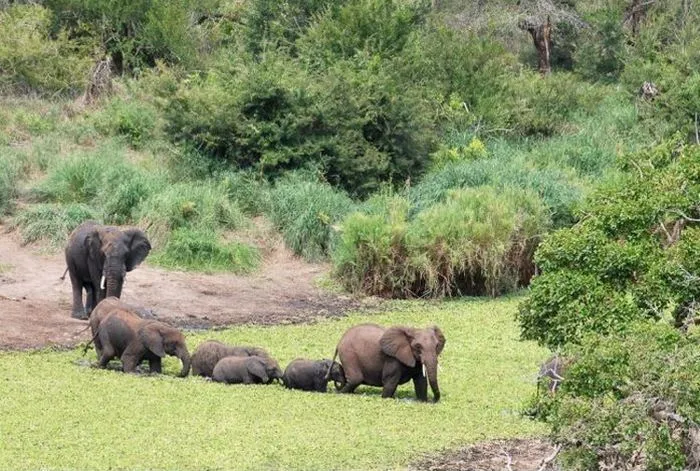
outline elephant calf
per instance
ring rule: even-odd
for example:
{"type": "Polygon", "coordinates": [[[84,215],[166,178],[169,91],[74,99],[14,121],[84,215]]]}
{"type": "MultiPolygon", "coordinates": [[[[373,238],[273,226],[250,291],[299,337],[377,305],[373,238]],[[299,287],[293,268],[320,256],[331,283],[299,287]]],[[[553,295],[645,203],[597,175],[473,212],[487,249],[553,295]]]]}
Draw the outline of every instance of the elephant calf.
{"type": "Polygon", "coordinates": [[[220,360],[214,367],[212,377],[214,381],[230,384],[242,383],[245,384],[269,384],[275,379],[280,380],[282,377],[282,372],[276,361],[270,358],[257,356],[229,356],[220,360]]]}
{"type": "Polygon", "coordinates": [[[178,357],[182,363],[182,369],[179,376],[183,377],[188,375],[190,368],[190,357],[183,334],[175,328],[161,322],[152,320],[144,320],[128,309],[124,309],[118,301],[107,298],[103,313],[97,310],[99,315],[90,320],[94,334],[95,346],[99,359],[99,367],[104,368],[112,358],[121,358],[124,372],[135,372],[137,366],[144,360],[149,360],[150,373],[161,373],[161,360],[167,354],[178,357]]]}
{"type": "Polygon", "coordinates": [[[343,370],[340,364],[329,359],[318,360],[296,359],[289,363],[284,372],[283,379],[283,383],[286,388],[309,391],[326,392],[328,381],[333,380],[336,386],[336,389],[340,389],[345,383],[345,378],[343,370]]]}
{"type": "Polygon", "coordinates": [[[252,356],[257,356],[265,358],[270,358],[268,352],[263,349],[258,347],[242,346],[231,346],[215,340],[208,340],[203,343],[197,348],[192,357],[192,374],[207,377],[212,377],[215,365],[222,359],[229,356],[245,357],[252,356]]]}

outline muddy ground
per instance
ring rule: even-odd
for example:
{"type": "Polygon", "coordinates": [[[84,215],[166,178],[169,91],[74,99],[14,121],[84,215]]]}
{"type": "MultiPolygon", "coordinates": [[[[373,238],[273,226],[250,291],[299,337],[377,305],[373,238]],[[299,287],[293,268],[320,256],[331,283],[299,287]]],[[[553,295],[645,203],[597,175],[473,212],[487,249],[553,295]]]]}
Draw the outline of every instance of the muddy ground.
{"type": "MultiPolygon", "coordinates": [[[[330,294],[317,287],[315,279],[327,272],[328,267],[320,264],[310,264],[294,256],[283,247],[278,247],[268,256],[257,274],[250,276],[238,276],[230,274],[205,274],[164,270],[144,264],[127,274],[121,299],[128,303],[146,307],[156,318],[182,328],[201,329],[241,324],[271,324],[307,322],[320,317],[340,316],[367,303],[376,304],[373,300],[362,301],[347,295],[330,294]]],[[[21,246],[18,235],[0,226],[0,349],[29,349],[50,346],[66,347],[88,340],[87,322],[70,318],[72,296],[69,278],[60,279],[66,267],[62,251],[46,254],[46,248],[21,246]]]]}

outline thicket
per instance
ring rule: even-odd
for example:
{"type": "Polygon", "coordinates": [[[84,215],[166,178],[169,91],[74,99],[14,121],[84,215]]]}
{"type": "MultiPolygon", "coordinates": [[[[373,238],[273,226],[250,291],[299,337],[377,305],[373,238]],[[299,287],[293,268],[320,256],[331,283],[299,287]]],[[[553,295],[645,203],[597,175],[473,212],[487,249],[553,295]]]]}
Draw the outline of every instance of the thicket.
{"type": "Polygon", "coordinates": [[[700,432],[697,428],[697,387],[700,374],[697,370],[697,322],[700,270],[700,229],[696,226],[700,216],[700,147],[686,145],[681,137],[620,159],[620,175],[594,191],[580,209],[580,223],[547,236],[534,257],[542,272],[532,283],[529,298],[520,305],[519,319],[523,337],[558,350],[573,360],[556,395],[542,394],[534,400],[534,414],[553,425],[553,438],[564,446],[563,460],[574,469],[624,468],[638,465],[644,469],[679,470],[698,465],[700,432]]]}

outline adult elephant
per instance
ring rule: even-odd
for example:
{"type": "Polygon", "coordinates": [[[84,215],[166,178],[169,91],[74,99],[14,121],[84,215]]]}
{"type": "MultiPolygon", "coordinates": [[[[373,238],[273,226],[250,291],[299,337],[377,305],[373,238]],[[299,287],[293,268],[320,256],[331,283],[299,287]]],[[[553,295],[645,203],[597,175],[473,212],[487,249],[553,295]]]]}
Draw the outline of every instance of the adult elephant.
{"type": "Polygon", "coordinates": [[[182,369],[179,376],[184,377],[189,374],[191,361],[184,337],[178,329],[158,321],[140,318],[137,314],[121,306],[112,299],[108,298],[97,307],[95,319],[91,319],[91,325],[100,367],[104,368],[112,358],[121,358],[124,373],[135,372],[137,366],[144,360],[149,360],[150,373],[161,373],[161,361],[166,354],[175,356],[182,361],[182,369]],[[105,313],[101,312],[102,305],[106,306],[105,313]],[[98,323],[96,315],[100,314],[98,323]]]}
{"type": "Polygon", "coordinates": [[[435,403],[440,399],[440,393],[437,376],[438,356],[442,351],[446,341],[445,337],[436,325],[423,329],[401,326],[385,328],[375,324],[361,324],[346,331],[338,343],[335,354],[339,356],[345,374],[346,382],[339,392],[351,393],[361,384],[383,387],[382,397],[393,397],[398,385],[413,380],[417,398],[422,401],[428,401],[427,385],[429,381],[435,403]]]}
{"type": "Polygon", "coordinates": [[[100,225],[92,221],[87,221],[78,226],[71,234],[65,250],[67,269],[70,275],[73,296],[72,317],[86,320],[94,307],[104,298],[110,296],[120,297],[126,272],[131,271],[145,259],[151,249],[150,243],[143,231],[136,228],[122,230],[116,227],[100,225]],[[83,288],[86,292],[86,302],[83,306],[83,288]]]}

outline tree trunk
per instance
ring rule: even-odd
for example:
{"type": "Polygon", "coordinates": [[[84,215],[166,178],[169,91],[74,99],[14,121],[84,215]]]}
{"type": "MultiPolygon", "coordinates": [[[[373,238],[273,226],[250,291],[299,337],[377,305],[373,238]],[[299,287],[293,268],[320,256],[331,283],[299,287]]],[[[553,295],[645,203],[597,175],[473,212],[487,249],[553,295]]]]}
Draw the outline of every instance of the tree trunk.
{"type": "Polygon", "coordinates": [[[532,25],[527,28],[533,39],[533,42],[538,54],[538,69],[542,75],[547,75],[551,73],[550,53],[551,49],[551,21],[549,16],[545,24],[532,25]]]}

